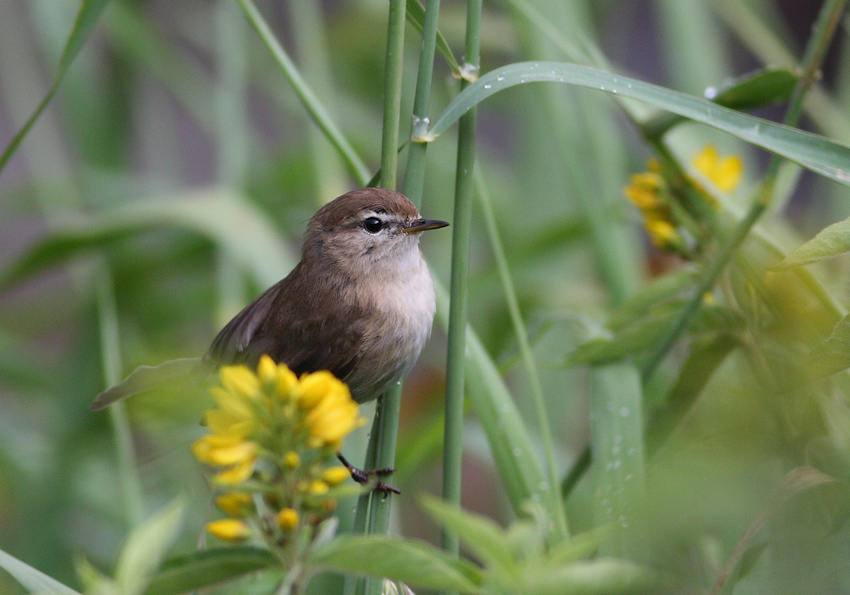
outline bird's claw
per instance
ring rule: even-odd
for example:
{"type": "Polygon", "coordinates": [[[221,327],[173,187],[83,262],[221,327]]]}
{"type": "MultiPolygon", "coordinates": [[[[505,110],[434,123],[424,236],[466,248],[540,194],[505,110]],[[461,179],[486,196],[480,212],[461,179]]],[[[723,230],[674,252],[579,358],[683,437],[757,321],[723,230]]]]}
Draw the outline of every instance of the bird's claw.
{"type": "MultiPolygon", "coordinates": [[[[372,477],[378,477],[390,474],[394,472],[395,468],[388,468],[376,469],[365,471],[351,465],[342,454],[337,454],[338,458],[348,470],[353,480],[362,485],[366,485],[370,483],[372,477]]],[[[378,480],[372,489],[373,491],[383,493],[385,498],[391,492],[397,494],[401,493],[399,489],[385,482],[378,480]]]]}

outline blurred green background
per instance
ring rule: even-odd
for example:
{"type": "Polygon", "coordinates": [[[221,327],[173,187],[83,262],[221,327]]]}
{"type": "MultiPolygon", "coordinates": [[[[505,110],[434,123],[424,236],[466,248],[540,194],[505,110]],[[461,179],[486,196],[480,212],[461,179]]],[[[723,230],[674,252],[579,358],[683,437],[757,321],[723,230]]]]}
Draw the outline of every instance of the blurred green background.
{"type": "MultiPolygon", "coordinates": [[[[127,403],[143,498],[136,511],[127,509],[122,476],[109,414],[88,412],[92,397],[138,365],[202,354],[221,325],[295,263],[305,223],[317,207],[357,185],[356,178],[312,122],[236,5],[226,0],[112,1],[51,103],[0,177],[0,272],[37,246],[42,250],[24,274],[0,287],[0,548],[68,584],[75,584],[73,561],[80,554],[106,569],[132,523],[183,490],[196,504],[181,547],[193,548],[207,508],[208,492],[187,447],[200,431],[197,422],[205,405],[166,391],[137,397],[127,403]]],[[[589,439],[588,374],[584,368],[565,368],[563,358],[619,303],[648,281],[680,266],[677,258],[652,250],[621,190],[652,154],[615,103],[603,94],[561,86],[532,85],[499,94],[478,109],[478,156],[536,357],[556,441],[559,477],[564,475],[589,439]],[[603,251],[590,237],[589,212],[600,218],[607,231],[603,251]]],[[[684,433],[654,461],[653,504],[641,519],[653,537],[643,559],[707,585],[788,465],[788,445],[778,439],[738,357],[730,359],[710,387],[684,433]]],[[[821,3],[761,0],[540,0],[528,3],[569,43],[602,52],[616,71],[692,94],[764,65],[796,65],[821,3]]],[[[379,165],[386,3],[382,0],[257,2],[345,137],[373,173],[379,165]]],[[[76,0],[3,0],[0,4],[0,144],[5,146],[46,93],[78,8],[76,0]]],[[[400,499],[394,511],[394,532],[434,539],[437,530],[416,505],[417,492],[438,492],[445,335],[437,323],[430,344],[406,382],[398,460],[400,499]]],[[[809,584],[816,593],[847,582],[849,542],[834,508],[819,502],[784,517],[772,530],[785,548],[774,549],[773,562],[791,569],[783,589],[809,584]]],[[[527,420],[534,420],[515,339],[480,212],[476,210],[471,258],[471,324],[503,371],[527,420]]],[[[767,226],[779,244],[790,250],[825,225],[850,215],[848,188],[790,169],[767,226]]],[[[518,60],[572,58],[509,2],[485,3],[481,72],[518,60]]],[[[850,141],[850,47],[845,20],[827,57],[824,78],[810,95],[803,127],[844,142],[850,141]]],[[[465,433],[464,506],[504,520],[511,516],[482,431],[471,415],[465,433]]],[[[766,155],[720,132],[684,124],[666,139],[685,163],[708,142],[745,160],[745,181],[733,198],[745,201],[766,161],[766,155]]],[[[453,132],[430,145],[422,214],[451,220],[455,155],[453,132]]],[[[457,56],[463,47],[464,3],[444,0],[439,27],[457,56]]],[[[447,285],[450,241],[436,234],[421,243],[433,273],[447,285]]],[[[431,109],[437,115],[460,88],[438,54],[431,109]]],[[[408,26],[403,114],[410,114],[420,35],[408,26]]],[[[821,270],[825,286],[846,304],[848,259],[837,259],[821,270]]],[[[802,404],[798,438],[808,443],[821,435],[823,419],[848,420],[843,396],[834,397],[840,412],[807,425],[810,406],[802,404]]],[[[569,501],[571,531],[592,527],[585,481],[569,501]]],[[[345,446],[355,460],[362,458],[366,431],[345,446]]],[[[0,593],[17,593],[19,588],[0,571],[0,593]]],[[[769,106],[756,113],[775,120],[783,112],[769,106]]],[[[801,310],[800,321],[817,323],[801,310]]]]}

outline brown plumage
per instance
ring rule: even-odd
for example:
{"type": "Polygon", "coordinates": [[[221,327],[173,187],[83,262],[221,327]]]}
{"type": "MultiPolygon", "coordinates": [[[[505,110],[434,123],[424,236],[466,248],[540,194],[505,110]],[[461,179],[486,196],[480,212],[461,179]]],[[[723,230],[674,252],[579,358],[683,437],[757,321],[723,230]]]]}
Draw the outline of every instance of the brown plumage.
{"type": "MultiPolygon", "coordinates": [[[[203,369],[237,363],[255,366],[263,353],[288,366],[297,374],[327,369],[348,384],[356,401],[362,402],[376,397],[412,367],[429,335],[435,308],[434,284],[418,248],[419,232],[449,225],[445,222],[422,219],[413,203],[402,194],[384,189],[368,188],[347,193],[324,206],[310,219],[300,261],[288,276],[264,292],[236,316],[218,334],[200,363],[203,369]]],[[[95,409],[149,388],[143,377],[160,368],[169,370],[176,377],[193,360],[175,360],[157,368],[140,368],[123,383],[102,392],[91,406],[95,409]]]]}

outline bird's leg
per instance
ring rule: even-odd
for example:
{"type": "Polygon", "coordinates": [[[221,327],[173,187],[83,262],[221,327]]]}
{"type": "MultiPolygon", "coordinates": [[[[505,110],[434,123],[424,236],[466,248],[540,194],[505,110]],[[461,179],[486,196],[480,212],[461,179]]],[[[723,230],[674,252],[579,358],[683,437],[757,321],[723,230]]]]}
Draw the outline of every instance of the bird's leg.
{"type": "MultiPolygon", "coordinates": [[[[395,472],[393,468],[376,469],[365,471],[353,466],[349,462],[341,453],[337,453],[337,456],[340,461],[348,470],[351,475],[353,480],[362,485],[368,484],[370,476],[377,476],[386,475],[395,472]]],[[[385,496],[392,492],[400,495],[400,490],[391,485],[378,480],[372,491],[382,492],[385,496]]]]}

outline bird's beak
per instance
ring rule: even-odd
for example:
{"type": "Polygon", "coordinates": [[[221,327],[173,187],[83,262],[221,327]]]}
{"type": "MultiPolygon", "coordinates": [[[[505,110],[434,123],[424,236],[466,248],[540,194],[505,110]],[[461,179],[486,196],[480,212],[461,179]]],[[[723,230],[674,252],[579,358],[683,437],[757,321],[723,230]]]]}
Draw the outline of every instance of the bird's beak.
{"type": "Polygon", "coordinates": [[[449,223],[441,220],[428,220],[420,218],[411,222],[401,229],[405,234],[416,234],[428,230],[443,228],[449,225],[449,223]]]}

